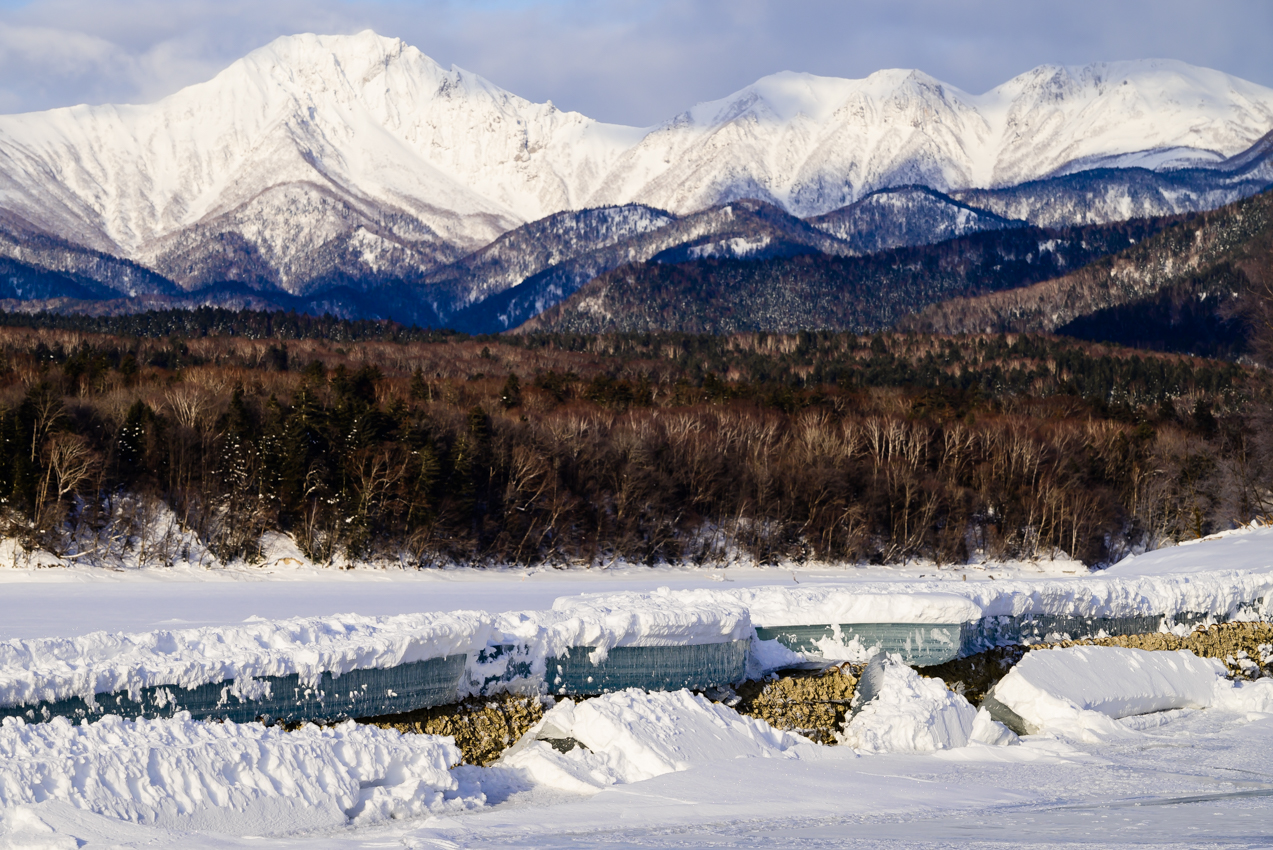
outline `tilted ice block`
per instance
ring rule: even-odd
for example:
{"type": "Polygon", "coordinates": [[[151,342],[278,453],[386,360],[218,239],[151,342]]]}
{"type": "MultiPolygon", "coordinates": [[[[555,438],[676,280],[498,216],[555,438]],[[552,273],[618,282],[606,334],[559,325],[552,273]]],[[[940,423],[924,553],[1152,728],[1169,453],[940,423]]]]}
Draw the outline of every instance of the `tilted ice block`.
{"type": "Polygon", "coordinates": [[[1126,729],[1113,723],[1114,719],[1172,709],[1208,707],[1214,699],[1216,683],[1225,676],[1225,668],[1218,660],[1200,658],[1188,651],[1150,651],[1113,647],[1084,646],[1064,649],[1043,649],[1029,652],[989,693],[982,703],[991,716],[1023,735],[1052,730],[1086,740],[1094,736],[1126,734],[1126,729]]]}

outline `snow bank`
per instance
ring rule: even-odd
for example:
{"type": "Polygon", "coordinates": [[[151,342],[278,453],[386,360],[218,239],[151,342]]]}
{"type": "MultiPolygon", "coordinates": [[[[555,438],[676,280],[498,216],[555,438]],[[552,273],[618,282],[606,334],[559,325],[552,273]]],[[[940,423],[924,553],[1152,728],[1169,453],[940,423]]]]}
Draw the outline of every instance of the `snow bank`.
{"type": "Polygon", "coordinates": [[[1215,659],[1202,659],[1187,651],[1150,651],[1112,647],[1075,647],[1030,652],[994,687],[984,704],[997,718],[1031,734],[1044,731],[1055,732],[1089,742],[1127,734],[1127,727],[1113,722],[1118,718],[1182,708],[1205,708],[1213,703],[1218,682],[1225,676],[1225,666],[1215,659]]]}
{"type": "Polygon", "coordinates": [[[1251,526],[1217,536],[1128,558],[1105,571],[1071,578],[978,580],[974,581],[828,582],[787,587],[766,587],[725,591],[749,609],[754,624],[764,627],[866,623],[965,623],[986,617],[1044,615],[1096,619],[1193,613],[1217,616],[1237,616],[1263,599],[1259,612],[1273,613],[1273,526],[1251,526]]]}
{"type": "Polygon", "coordinates": [[[791,757],[799,745],[816,746],[800,735],[776,730],[763,721],[743,716],[723,705],[715,704],[687,690],[650,693],[632,689],[577,703],[563,699],[500,761],[501,766],[519,769],[534,783],[574,793],[591,793],[609,785],[636,782],[717,760],[747,757],[791,757]],[[552,746],[569,747],[580,744],[563,753],[552,746]]]}
{"type": "Polygon", "coordinates": [[[705,590],[673,592],[666,586],[649,593],[630,592],[605,594],[587,594],[560,598],[553,603],[553,614],[559,618],[545,624],[544,632],[540,638],[550,653],[559,654],[561,650],[574,646],[593,646],[602,652],[617,646],[663,646],[716,643],[747,639],[752,633],[749,609],[726,594],[705,590]]]}
{"type": "Polygon", "coordinates": [[[469,675],[460,688],[461,694],[481,692],[489,683],[527,683],[535,690],[543,680],[547,660],[576,647],[591,647],[590,660],[600,664],[614,647],[678,646],[747,640],[753,632],[746,609],[733,600],[704,594],[699,599],[677,600],[665,589],[656,592],[573,597],[559,601],[553,610],[492,614],[470,611],[377,617],[351,615],[277,621],[253,620],[235,627],[168,630],[134,634],[94,633],[80,637],[0,641],[0,705],[23,705],[80,697],[91,702],[94,695],[126,692],[135,700],[144,687],[176,686],[188,689],[206,684],[233,681],[232,694],[250,699],[259,698],[258,678],[298,674],[303,686],[316,686],[324,672],[339,676],[353,670],[393,668],[411,662],[459,654],[468,656],[469,675]]]}
{"type": "Polygon", "coordinates": [[[338,675],[357,669],[381,669],[454,654],[467,654],[475,642],[484,641],[490,630],[488,616],[473,611],[449,614],[420,614],[389,617],[342,616],[274,621],[255,620],[236,627],[155,631],[137,634],[94,633],[80,637],[0,641],[0,705],[16,705],[59,700],[76,696],[91,700],[94,694],[128,692],[135,700],[143,687],[157,686],[191,687],[232,680],[248,699],[257,696],[250,691],[254,677],[299,674],[304,685],[317,685],[323,671],[338,675]]]}
{"type": "Polygon", "coordinates": [[[920,590],[913,592],[880,592],[873,588],[867,591],[855,586],[814,586],[793,587],[777,586],[744,589],[725,592],[749,611],[754,624],[765,627],[800,625],[871,624],[884,623],[916,623],[956,624],[980,619],[983,615],[981,606],[968,596],[955,592],[920,590]]]}
{"type": "Polygon", "coordinates": [[[1251,682],[1231,682],[1223,681],[1217,682],[1214,698],[1210,708],[1249,714],[1273,714],[1273,678],[1264,678],[1251,682]]]}
{"type": "Polygon", "coordinates": [[[894,656],[879,659],[872,673],[872,696],[846,725],[842,741],[856,750],[873,753],[898,752],[930,752],[967,746],[973,731],[977,710],[963,697],[950,691],[940,679],[924,678],[894,656]]]}
{"type": "Polygon", "coordinates": [[[61,718],[39,725],[8,717],[0,726],[0,810],[51,800],[126,821],[239,832],[271,832],[342,825],[462,809],[484,804],[481,795],[464,795],[448,769],[462,757],[450,739],[424,735],[411,735],[347,722],[324,730],[310,725],[291,732],[250,724],[192,722],[186,717],[154,721],[111,718],[75,726],[61,718]]]}

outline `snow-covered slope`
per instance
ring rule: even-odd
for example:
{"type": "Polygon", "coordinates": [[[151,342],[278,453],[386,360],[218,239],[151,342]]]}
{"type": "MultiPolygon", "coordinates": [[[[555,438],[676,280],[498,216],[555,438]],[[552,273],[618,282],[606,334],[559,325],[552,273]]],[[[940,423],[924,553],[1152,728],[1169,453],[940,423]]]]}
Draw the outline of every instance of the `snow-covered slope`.
{"type": "Polygon", "coordinates": [[[1012,185],[1049,175],[1093,167],[1167,167],[1216,162],[1245,150],[1273,126],[1273,91],[1217,72],[1167,60],[1092,64],[1078,69],[1044,65],[980,96],[971,95],[917,71],[883,70],[859,81],[784,72],[770,76],[722,100],[700,104],[650,133],[620,160],[599,195],[607,201],[639,201],[680,213],[745,196],[770,200],[801,216],[825,213],[887,186],[918,184],[941,190],[1012,185]]]}
{"type": "MultiPolygon", "coordinates": [[[[376,242],[433,243],[476,249],[522,221],[582,204],[614,158],[641,134],[520,99],[460,69],[446,70],[405,43],[366,32],[348,38],[305,35],[280,39],[240,60],[212,79],[149,106],[78,107],[0,118],[0,205],[45,229],[99,249],[151,261],[173,253],[173,235],[192,227],[228,227],[284,267],[289,257],[363,228],[369,254],[387,250],[376,242]],[[401,213],[420,222],[416,229],[385,227],[386,213],[401,213]]],[[[285,270],[278,283],[291,290],[285,270]]]]}
{"type": "Polygon", "coordinates": [[[923,186],[908,186],[879,190],[846,207],[809,219],[810,224],[846,242],[855,253],[868,254],[893,248],[936,243],[977,232],[1023,226],[1023,222],[1014,220],[961,203],[946,195],[923,186]]]}
{"type": "Polygon", "coordinates": [[[60,238],[140,262],[189,290],[225,280],[302,295],[336,282],[363,288],[397,280],[417,281],[520,224],[566,210],[637,203],[683,215],[746,197],[768,200],[798,216],[826,214],[884,187],[919,184],[943,191],[1001,186],[1097,166],[1166,168],[1217,163],[1246,149],[1273,127],[1273,91],[1214,71],[1162,60],[1036,69],[982,95],[971,95],[916,71],[888,70],[857,81],[783,72],[763,79],[722,100],[700,104],[652,130],[615,126],[525,100],[459,68],[444,69],[412,46],[368,32],[350,36],[291,35],[255,51],[211,79],[148,106],[78,106],[0,118],[0,209],[60,238]]]}

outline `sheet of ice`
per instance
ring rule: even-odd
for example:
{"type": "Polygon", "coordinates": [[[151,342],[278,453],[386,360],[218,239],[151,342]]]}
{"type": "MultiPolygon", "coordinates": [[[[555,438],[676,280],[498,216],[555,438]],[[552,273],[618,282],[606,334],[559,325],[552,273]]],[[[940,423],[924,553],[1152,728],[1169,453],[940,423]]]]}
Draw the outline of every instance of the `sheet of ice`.
{"type": "Polygon", "coordinates": [[[1029,653],[993,688],[993,698],[1020,716],[1028,733],[1051,732],[1086,741],[1098,740],[1103,736],[1118,737],[1127,734],[1128,728],[1113,721],[1118,718],[1182,708],[1205,708],[1214,701],[1218,683],[1222,682],[1226,671],[1219,660],[1199,658],[1189,651],[1148,651],[1115,647],[1082,646],[1063,649],[1037,650],[1029,653]]]}
{"type": "Polygon", "coordinates": [[[973,731],[977,710],[963,697],[950,691],[940,679],[922,677],[895,656],[883,660],[875,696],[854,715],[845,727],[842,742],[857,750],[870,753],[911,752],[932,752],[966,746],[973,731]]]}
{"type": "Polygon", "coordinates": [[[454,654],[469,656],[469,674],[461,684],[461,693],[472,693],[490,678],[503,675],[512,655],[484,661],[483,649],[504,644],[522,647],[516,660],[527,665],[529,686],[534,689],[544,676],[546,660],[576,646],[595,646],[591,659],[599,664],[615,646],[657,646],[742,640],[754,633],[746,609],[728,597],[702,594],[696,599],[678,598],[665,589],[654,592],[563,599],[551,610],[491,614],[483,612],[432,613],[382,617],[351,615],[270,622],[259,620],[232,627],[158,631],[139,634],[95,633],[78,637],[0,641],[0,706],[124,691],[134,694],[146,686],[171,685],[185,687],[234,680],[233,693],[255,697],[253,677],[300,674],[304,683],[314,684],[325,670],[338,675],[354,669],[377,669],[454,654]]]}
{"type": "Polygon", "coordinates": [[[592,646],[597,650],[594,660],[603,660],[608,650],[618,646],[664,646],[719,643],[747,639],[754,633],[748,609],[726,594],[702,590],[674,592],[664,585],[649,593],[584,594],[556,599],[551,612],[507,615],[497,621],[500,629],[509,634],[516,633],[523,623],[534,622],[538,630],[536,638],[549,654],[557,655],[569,647],[592,646]]]}
{"type": "Polygon", "coordinates": [[[422,614],[387,617],[346,616],[275,621],[254,621],[234,627],[159,631],[137,634],[94,633],[77,637],[0,641],[0,705],[28,704],[77,696],[89,699],[95,694],[127,691],[135,695],[145,686],[171,685],[189,688],[206,683],[233,680],[244,696],[255,696],[250,690],[252,677],[299,674],[306,683],[316,683],[324,670],[338,675],[353,669],[387,668],[410,662],[468,652],[476,642],[484,643],[490,631],[489,617],[475,612],[457,612],[449,614],[422,614]]]}
{"type": "Polygon", "coordinates": [[[664,586],[648,593],[587,594],[557,599],[550,611],[522,611],[493,615],[490,643],[516,648],[482,663],[472,663],[470,677],[473,689],[480,683],[499,679],[502,687],[516,690],[537,689],[543,681],[548,659],[565,655],[568,650],[579,647],[593,647],[588,656],[593,664],[602,664],[615,647],[650,647],[712,644],[749,639],[755,633],[746,608],[726,596],[705,592],[677,595],[664,586]],[[511,664],[519,665],[523,671],[508,675],[511,664]]]}
{"type": "Polygon", "coordinates": [[[0,726],[0,811],[53,800],[125,821],[171,827],[210,829],[240,834],[338,827],[350,821],[367,822],[461,810],[484,804],[482,797],[465,795],[448,769],[462,757],[450,738],[410,734],[347,723],[323,729],[309,725],[290,732],[257,724],[194,723],[185,717],[154,721],[107,718],[92,724],[73,725],[63,718],[38,725],[7,717],[0,726]]]}
{"type": "Polygon", "coordinates": [[[609,785],[632,783],[723,759],[792,757],[801,748],[818,747],[798,734],[776,730],[763,721],[741,715],[732,709],[686,690],[652,693],[631,689],[576,703],[563,699],[531,730],[517,748],[502,759],[501,765],[523,771],[536,783],[575,793],[593,792],[609,785]],[[563,754],[538,737],[576,741],[583,745],[563,754]]]}

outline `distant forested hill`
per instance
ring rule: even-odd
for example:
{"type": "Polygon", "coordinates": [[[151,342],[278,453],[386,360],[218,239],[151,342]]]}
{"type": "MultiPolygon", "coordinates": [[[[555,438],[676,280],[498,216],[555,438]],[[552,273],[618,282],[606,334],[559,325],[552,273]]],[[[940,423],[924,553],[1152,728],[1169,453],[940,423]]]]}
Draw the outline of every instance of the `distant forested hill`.
{"type": "Polygon", "coordinates": [[[867,332],[888,327],[922,307],[954,297],[996,291],[1057,277],[1140,241],[1169,225],[1173,219],[1149,219],[1114,224],[1052,230],[1028,227],[982,232],[934,245],[896,249],[860,257],[832,257],[816,253],[760,260],[703,259],[671,265],[653,262],[625,266],[597,277],[561,304],[527,323],[522,329],[590,333],[618,331],[676,331],[702,333],[750,331],[793,332],[803,329],[828,329],[867,332]]]}

